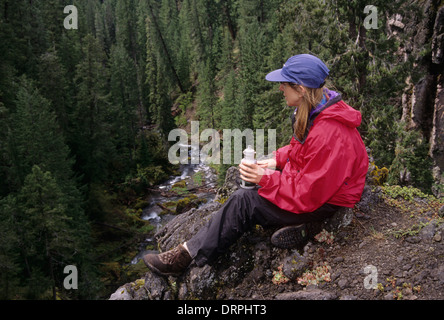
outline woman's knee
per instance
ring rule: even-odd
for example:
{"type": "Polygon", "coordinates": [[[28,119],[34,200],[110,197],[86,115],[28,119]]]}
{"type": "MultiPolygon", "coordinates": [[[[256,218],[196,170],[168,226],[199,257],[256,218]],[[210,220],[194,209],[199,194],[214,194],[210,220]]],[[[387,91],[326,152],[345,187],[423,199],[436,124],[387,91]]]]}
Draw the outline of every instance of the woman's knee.
{"type": "Polygon", "coordinates": [[[257,208],[262,207],[264,199],[259,195],[257,189],[244,189],[240,188],[231,195],[229,202],[235,203],[240,212],[237,212],[237,215],[245,215],[252,216],[257,210],[257,208]]]}
{"type": "Polygon", "coordinates": [[[259,197],[260,197],[258,193],[257,189],[246,189],[240,188],[234,192],[231,196],[233,197],[244,198],[253,199],[259,197]]]}

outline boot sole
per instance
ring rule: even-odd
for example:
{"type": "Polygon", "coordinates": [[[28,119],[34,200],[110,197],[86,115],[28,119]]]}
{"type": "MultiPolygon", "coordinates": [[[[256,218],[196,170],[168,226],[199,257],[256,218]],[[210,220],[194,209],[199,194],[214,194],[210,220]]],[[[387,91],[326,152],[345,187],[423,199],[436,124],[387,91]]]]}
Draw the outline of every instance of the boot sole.
{"type": "Polygon", "coordinates": [[[299,247],[303,245],[307,242],[308,238],[308,231],[305,225],[300,225],[298,226],[290,226],[282,228],[278,230],[272,235],[271,239],[271,243],[275,246],[279,248],[286,249],[291,249],[299,247]]]}

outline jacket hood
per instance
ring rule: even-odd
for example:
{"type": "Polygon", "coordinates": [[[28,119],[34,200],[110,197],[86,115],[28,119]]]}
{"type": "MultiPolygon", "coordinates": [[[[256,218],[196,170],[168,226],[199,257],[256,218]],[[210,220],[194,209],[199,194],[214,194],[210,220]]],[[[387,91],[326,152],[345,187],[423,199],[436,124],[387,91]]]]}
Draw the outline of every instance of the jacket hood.
{"type": "Polygon", "coordinates": [[[349,127],[355,128],[361,125],[362,118],[361,113],[350,106],[343,101],[341,95],[334,92],[332,93],[337,94],[331,97],[329,101],[318,109],[316,108],[310,118],[310,122],[313,123],[316,118],[323,119],[332,119],[340,122],[349,127]]]}
{"type": "MultiPolygon", "coordinates": [[[[353,108],[347,104],[342,100],[342,96],[338,93],[334,91],[330,90],[326,90],[324,98],[319,105],[318,105],[310,112],[306,135],[303,141],[301,141],[294,135],[293,135],[295,139],[302,143],[304,143],[310,129],[314,124],[315,120],[320,119],[330,119],[338,121],[351,128],[356,128],[360,126],[362,119],[361,113],[353,108]],[[325,96],[328,96],[328,100],[325,96]]],[[[294,113],[291,117],[292,123],[292,127],[294,126],[296,109],[294,113]]]]}

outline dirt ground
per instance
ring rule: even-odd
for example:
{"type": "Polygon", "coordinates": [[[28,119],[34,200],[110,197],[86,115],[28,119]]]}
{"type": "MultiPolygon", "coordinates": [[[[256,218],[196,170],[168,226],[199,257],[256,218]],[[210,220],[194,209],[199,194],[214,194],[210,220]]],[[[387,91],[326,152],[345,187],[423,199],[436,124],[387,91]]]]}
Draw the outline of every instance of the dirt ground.
{"type": "MultiPolygon", "coordinates": [[[[270,281],[261,281],[260,285],[244,283],[245,299],[324,300],[440,300],[444,298],[444,222],[442,216],[442,204],[433,203],[423,199],[412,201],[401,199],[386,199],[372,209],[371,213],[367,215],[357,211],[350,225],[333,234],[333,240],[328,242],[310,241],[300,253],[306,258],[312,270],[324,265],[323,269],[318,269],[318,280],[314,280],[315,276],[310,277],[308,273],[293,280],[276,281],[279,270],[275,270],[268,277],[270,281]],[[311,280],[316,284],[308,284],[307,279],[311,280]]],[[[242,285],[236,288],[237,294],[242,293],[242,285]]]]}

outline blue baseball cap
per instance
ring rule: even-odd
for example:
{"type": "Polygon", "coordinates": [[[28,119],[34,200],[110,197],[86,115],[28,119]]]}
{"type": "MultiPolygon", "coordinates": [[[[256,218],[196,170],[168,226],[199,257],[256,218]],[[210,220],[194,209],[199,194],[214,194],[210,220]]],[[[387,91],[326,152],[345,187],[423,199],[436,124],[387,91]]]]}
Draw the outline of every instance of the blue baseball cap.
{"type": "Polygon", "coordinates": [[[320,88],[325,84],[325,80],[329,74],[329,70],[325,64],[318,58],[309,54],[300,54],[289,58],[282,68],[271,72],[266,76],[266,80],[274,82],[287,82],[299,84],[311,88],[320,88]]]}

